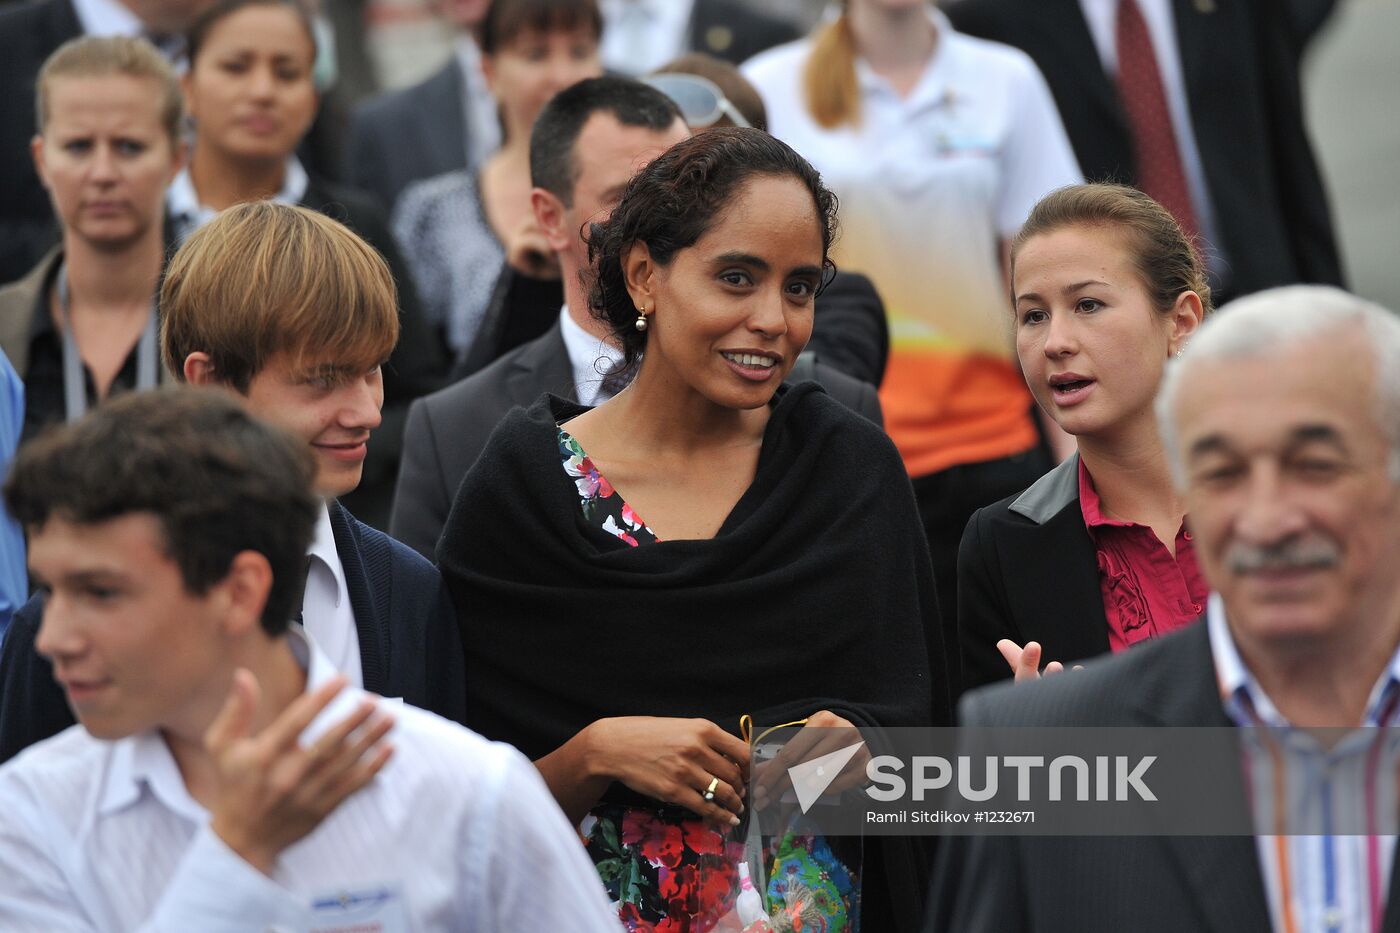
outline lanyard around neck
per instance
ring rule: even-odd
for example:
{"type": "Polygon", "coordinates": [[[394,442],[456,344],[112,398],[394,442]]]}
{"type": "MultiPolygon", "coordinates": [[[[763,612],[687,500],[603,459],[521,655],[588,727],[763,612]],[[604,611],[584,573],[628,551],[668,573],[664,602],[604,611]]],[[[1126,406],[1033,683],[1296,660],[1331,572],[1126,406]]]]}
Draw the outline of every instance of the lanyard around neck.
{"type": "MultiPolygon", "coordinates": [[[[84,367],[71,324],[69,309],[70,294],[65,262],[59,266],[56,285],[58,304],[63,333],[62,351],[65,407],[65,421],[74,422],[84,416],[87,410],[87,394],[84,367]]],[[[156,300],[153,295],[150,313],[137,346],[137,371],[136,390],[145,390],[155,388],[158,375],[157,330],[156,300]]]]}

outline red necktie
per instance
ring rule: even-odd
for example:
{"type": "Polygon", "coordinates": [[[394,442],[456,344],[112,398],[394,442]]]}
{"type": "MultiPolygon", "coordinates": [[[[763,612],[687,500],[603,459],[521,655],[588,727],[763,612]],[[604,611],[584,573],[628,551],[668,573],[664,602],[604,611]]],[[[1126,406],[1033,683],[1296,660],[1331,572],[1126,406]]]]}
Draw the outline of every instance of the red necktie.
{"type": "Polygon", "coordinates": [[[1176,219],[1188,236],[1194,236],[1198,229],[1162,79],[1148,28],[1136,0],[1119,0],[1116,30],[1119,92],[1132,136],[1137,165],[1138,187],[1165,207],[1176,219]]]}

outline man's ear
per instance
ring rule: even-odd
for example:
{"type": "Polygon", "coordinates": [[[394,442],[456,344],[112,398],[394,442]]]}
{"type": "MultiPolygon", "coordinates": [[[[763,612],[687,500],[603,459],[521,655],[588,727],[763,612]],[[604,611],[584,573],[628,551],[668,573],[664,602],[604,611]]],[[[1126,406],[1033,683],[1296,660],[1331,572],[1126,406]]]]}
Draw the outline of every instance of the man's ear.
{"type": "Polygon", "coordinates": [[[530,201],[536,222],[543,233],[550,247],[555,253],[564,252],[571,246],[571,240],[578,232],[567,229],[566,210],[559,198],[552,193],[540,187],[536,187],[531,190],[530,201]]]}
{"type": "Polygon", "coordinates": [[[186,382],[192,385],[201,386],[220,385],[216,375],[215,367],[208,353],[197,351],[189,354],[183,364],[183,375],[186,382]]]}
{"type": "Polygon", "coordinates": [[[643,242],[638,241],[631,245],[622,260],[624,278],[634,306],[645,314],[655,310],[656,274],[659,268],[650,255],[648,246],[643,242]]]}
{"type": "Polygon", "coordinates": [[[241,636],[260,628],[262,615],[271,589],[273,574],[267,558],[260,552],[245,549],[234,556],[225,578],[217,584],[225,599],[224,613],[222,622],[226,635],[241,636]]]}

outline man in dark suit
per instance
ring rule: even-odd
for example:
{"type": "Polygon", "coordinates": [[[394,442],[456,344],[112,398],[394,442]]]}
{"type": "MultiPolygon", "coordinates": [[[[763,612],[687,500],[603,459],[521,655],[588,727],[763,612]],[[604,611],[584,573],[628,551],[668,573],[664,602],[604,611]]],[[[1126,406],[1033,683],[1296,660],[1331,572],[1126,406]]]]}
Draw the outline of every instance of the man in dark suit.
{"type": "MultiPolygon", "coordinates": [[[[1302,34],[1313,28],[1278,10],[1276,0],[959,0],[948,4],[947,14],[959,31],[1017,46],[1031,55],[1048,81],[1085,178],[1091,181],[1117,181],[1142,187],[1203,235],[1215,282],[1225,297],[1294,282],[1341,284],[1342,270],[1321,178],[1304,126],[1298,62],[1302,34]],[[1132,37],[1124,28],[1124,8],[1131,3],[1137,30],[1134,59],[1139,75],[1147,47],[1172,49],[1157,60],[1159,119],[1146,121],[1158,134],[1149,174],[1145,173],[1116,60],[1132,37]],[[1165,149],[1180,157],[1176,185],[1154,188],[1148,181],[1161,177],[1165,149]],[[1185,205],[1181,210],[1168,202],[1174,187],[1185,205]]],[[[1138,108],[1144,83],[1134,83],[1133,104],[1138,108]]]]}
{"type": "MultiPolygon", "coordinates": [[[[622,357],[608,339],[606,327],[589,313],[586,285],[590,260],[579,232],[584,224],[606,214],[616,203],[635,169],[690,134],[672,101],[658,91],[632,79],[607,77],[581,82],[555,96],[537,119],[531,141],[532,199],[538,223],[559,258],[566,299],[557,324],[540,337],[513,350],[473,376],[415,402],[410,412],[390,529],[393,535],[425,555],[431,556],[462,477],[474,463],[501,417],[516,405],[529,405],[546,391],[591,405],[604,401],[617,391],[601,375],[622,357]]],[[[878,397],[873,385],[846,376],[817,361],[806,375],[822,383],[834,397],[879,423],[878,397]]]]}
{"type": "Polygon", "coordinates": [[[43,63],[62,43],[85,34],[181,35],[208,0],[96,0],[78,8],[72,0],[40,0],[30,3],[17,3],[0,10],[0,117],[0,177],[6,180],[0,187],[0,285],[21,278],[59,238],[48,196],[37,177],[30,153],[30,141],[36,132],[35,93],[36,78],[43,63]]]}
{"type": "Polygon", "coordinates": [[[451,58],[441,69],[419,84],[359,103],[350,120],[346,148],[346,178],[352,185],[374,193],[386,209],[391,209],[400,192],[414,181],[477,165],[500,144],[500,132],[495,103],[480,69],[480,54],[474,35],[489,5],[488,0],[460,0],[442,5],[445,17],[460,31],[451,58]]]}
{"type": "MultiPolygon", "coordinates": [[[[378,424],[383,391],[377,363],[386,358],[397,332],[393,282],[384,260],[346,228],[314,211],[263,201],[228,209],[191,236],[169,265],[162,295],[162,350],[166,367],[185,382],[219,387],[244,397],[251,412],[290,431],[309,445],[317,461],[316,490],[326,501],[307,560],[305,588],[298,615],[312,638],[354,683],[459,721],[465,717],[465,665],[452,603],[435,568],[410,549],[351,517],[335,500],[358,485],[368,435],[378,424]],[[304,274],[309,256],[318,259],[321,273],[313,281],[304,274]],[[348,294],[362,295],[362,301],[343,302],[348,294]]],[[[72,724],[72,717],[54,680],[51,663],[33,650],[44,607],[38,596],[16,615],[0,649],[0,761],[72,724]]]]}
{"type": "MultiPolygon", "coordinates": [[[[1400,578],[1392,570],[1400,545],[1400,443],[1393,415],[1400,398],[1386,377],[1400,361],[1400,323],[1387,312],[1333,288],[1294,286],[1243,298],[1207,322],[1167,375],[1158,403],[1164,439],[1185,498],[1203,570],[1215,590],[1202,624],[1041,683],[993,687],[970,694],[960,706],[964,726],[1267,726],[1281,729],[1393,725],[1400,686],[1400,578]]],[[[934,884],[929,931],[1270,930],[1272,917],[1288,929],[1372,929],[1373,911],[1385,906],[1385,931],[1400,931],[1400,893],[1389,859],[1368,861],[1367,848],[1380,837],[1337,835],[1325,851],[1304,836],[1248,837],[956,837],[944,846],[934,884]],[[1311,882],[1327,871],[1323,859],[1336,859],[1328,890],[1311,882]]],[[[1281,755],[1312,768],[1342,748],[1300,745],[1291,738],[1281,755]]]]}

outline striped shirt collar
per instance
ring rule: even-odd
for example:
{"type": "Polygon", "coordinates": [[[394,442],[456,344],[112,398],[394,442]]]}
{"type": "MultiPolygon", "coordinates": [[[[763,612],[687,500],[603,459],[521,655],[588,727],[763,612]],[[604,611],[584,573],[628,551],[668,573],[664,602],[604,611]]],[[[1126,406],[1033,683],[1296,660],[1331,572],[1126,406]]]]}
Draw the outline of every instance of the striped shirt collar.
{"type": "MultiPolygon", "coordinates": [[[[1236,725],[1247,726],[1261,723],[1266,726],[1286,728],[1291,726],[1262,688],[1246,666],[1229,629],[1223,601],[1219,593],[1212,593],[1208,600],[1206,618],[1212,655],[1223,705],[1226,713],[1236,725]]],[[[1387,700],[1396,689],[1400,689],[1400,646],[1373,687],[1366,705],[1364,724],[1368,726],[1378,725],[1387,700]]]]}

